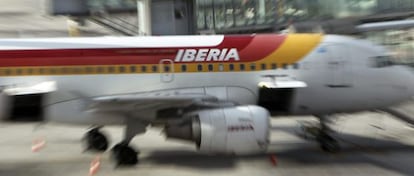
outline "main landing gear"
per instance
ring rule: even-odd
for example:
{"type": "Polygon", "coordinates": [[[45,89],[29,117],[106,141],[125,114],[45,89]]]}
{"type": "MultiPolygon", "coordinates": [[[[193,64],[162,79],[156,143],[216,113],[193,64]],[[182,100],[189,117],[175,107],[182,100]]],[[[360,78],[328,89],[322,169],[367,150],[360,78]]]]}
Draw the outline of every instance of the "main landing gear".
{"type": "MultiPolygon", "coordinates": [[[[127,166],[134,165],[138,163],[138,156],[139,152],[135,149],[129,145],[130,142],[136,134],[144,133],[148,124],[133,120],[127,120],[126,127],[125,135],[123,141],[117,144],[112,148],[111,152],[111,159],[115,161],[116,166],[127,166]]],[[[108,147],[108,141],[104,134],[102,134],[99,129],[102,127],[96,127],[87,132],[83,139],[86,144],[86,150],[98,151],[101,152],[105,151],[108,147]]]]}
{"type": "Polygon", "coordinates": [[[134,147],[129,146],[128,142],[122,142],[120,143],[115,145],[112,149],[111,159],[115,161],[116,166],[125,166],[134,165],[138,163],[138,156],[139,152],[133,148],[134,147]]]}
{"type": "Polygon", "coordinates": [[[101,127],[95,127],[87,132],[83,138],[82,140],[85,144],[85,150],[88,151],[92,151],[103,152],[107,150],[109,142],[108,141],[106,137],[100,130],[101,127]]]}
{"type": "Polygon", "coordinates": [[[125,135],[123,141],[117,144],[112,148],[112,152],[111,157],[115,162],[116,166],[129,166],[134,165],[138,163],[138,157],[139,151],[138,151],[131,146],[129,144],[132,139],[138,134],[144,133],[146,130],[147,125],[149,124],[135,119],[129,118],[128,117],[126,124],[125,135]]]}

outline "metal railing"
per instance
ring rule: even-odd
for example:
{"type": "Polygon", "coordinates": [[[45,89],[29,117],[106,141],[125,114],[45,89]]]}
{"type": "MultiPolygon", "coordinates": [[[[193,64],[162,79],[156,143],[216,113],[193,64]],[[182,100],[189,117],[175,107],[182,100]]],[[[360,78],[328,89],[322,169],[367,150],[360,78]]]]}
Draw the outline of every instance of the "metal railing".
{"type": "Polygon", "coordinates": [[[100,15],[91,15],[88,19],[93,22],[98,24],[120,34],[128,36],[145,35],[145,33],[139,31],[139,27],[138,24],[133,24],[133,23],[119,17],[112,15],[98,14],[100,15]]]}

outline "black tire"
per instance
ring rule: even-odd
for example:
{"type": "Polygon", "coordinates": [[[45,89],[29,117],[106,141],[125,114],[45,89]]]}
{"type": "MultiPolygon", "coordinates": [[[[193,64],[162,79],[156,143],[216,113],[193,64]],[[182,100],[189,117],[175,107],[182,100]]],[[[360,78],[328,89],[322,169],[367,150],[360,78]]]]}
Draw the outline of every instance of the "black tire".
{"type": "Polygon", "coordinates": [[[136,152],[136,150],[129,146],[124,144],[118,144],[113,147],[111,155],[111,159],[115,161],[117,167],[118,166],[129,166],[134,165],[138,163],[138,152],[136,152]]]}
{"type": "Polygon", "coordinates": [[[86,149],[89,150],[101,152],[105,151],[108,149],[108,145],[109,143],[107,139],[104,134],[103,134],[97,130],[91,130],[85,135],[84,140],[86,143],[86,149]]]}

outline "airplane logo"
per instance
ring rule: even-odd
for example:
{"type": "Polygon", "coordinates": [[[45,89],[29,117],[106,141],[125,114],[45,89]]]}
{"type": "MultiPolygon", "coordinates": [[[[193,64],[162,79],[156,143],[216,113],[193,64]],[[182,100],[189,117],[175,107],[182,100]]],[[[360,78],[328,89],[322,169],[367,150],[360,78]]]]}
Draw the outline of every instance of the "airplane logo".
{"type": "Polygon", "coordinates": [[[226,48],[222,49],[179,49],[174,61],[177,62],[200,62],[221,61],[229,61],[233,60],[235,61],[239,61],[240,59],[238,52],[236,48],[232,48],[228,49],[229,48],[226,48]]]}

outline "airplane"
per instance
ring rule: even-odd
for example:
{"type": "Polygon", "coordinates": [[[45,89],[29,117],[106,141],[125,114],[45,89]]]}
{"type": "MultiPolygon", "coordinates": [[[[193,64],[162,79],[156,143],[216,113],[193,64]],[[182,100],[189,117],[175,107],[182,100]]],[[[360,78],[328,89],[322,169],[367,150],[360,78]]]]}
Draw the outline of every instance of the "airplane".
{"type": "Polygon", "coordinates": [[[40,121],[48,121],[82,125],[95,125],[92,129],[86,133],[84,140],[89,150],[105,151],[109,145],[107,138],[99,129],[106,125],[125,125],[125,134],[123,140],[112,148],[112,155],[118,165],[134,165],[138,162],[137,150],[129,145],[134,136],[144,133],[149,126],[163,127],[167,138],[181,139],[193,142],[200,152],[218,154],[250,154],[264,152],[269,144],[270,117],[280,115],[312,115],[319,118],[321,125],[320,132],[316,134],[321,148],[326,151],[335,152],[340,149],[338,143],[330,134],[326,122],[335,114],[382,109],[410,99],[414,94],[414,72],[409,66],[395,64],[387,50],[366,41],[344,36],[316,34],[255,34],[249,35],[175,36],[117,37],[26,39],[0,39],[0,119],[7,121],[19,121],[19,113],[26,118],[28,114],[36,114],[29,120],[40,121]]]}

